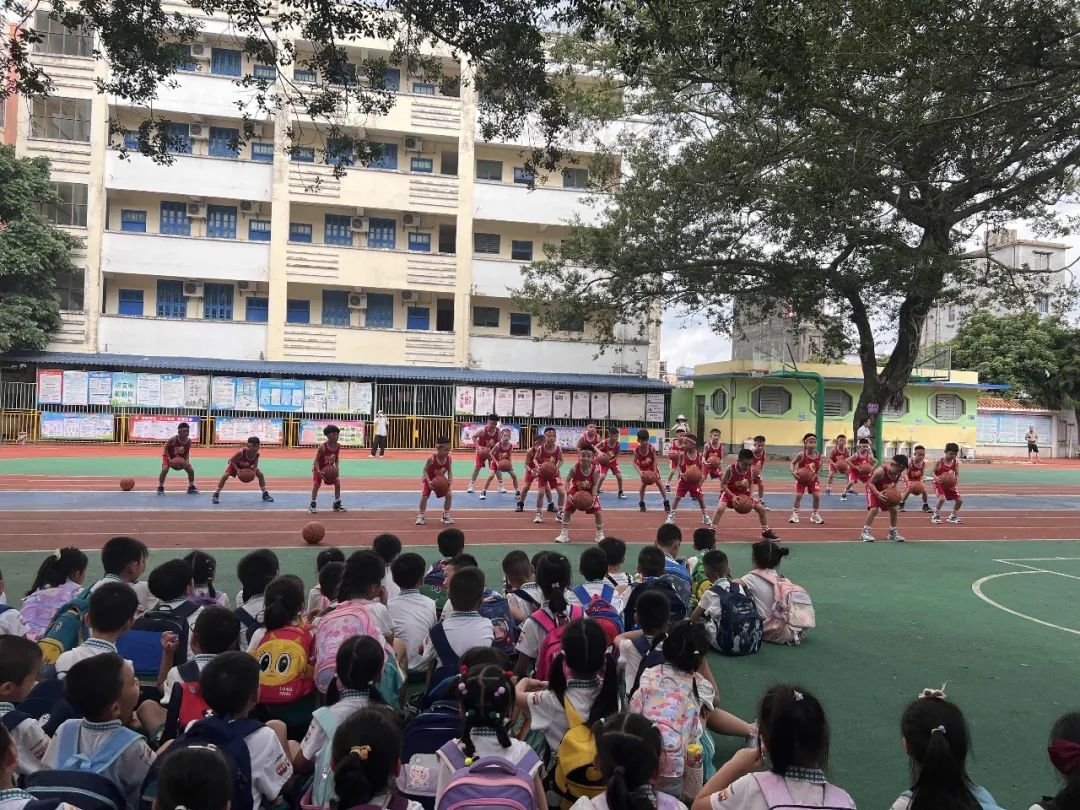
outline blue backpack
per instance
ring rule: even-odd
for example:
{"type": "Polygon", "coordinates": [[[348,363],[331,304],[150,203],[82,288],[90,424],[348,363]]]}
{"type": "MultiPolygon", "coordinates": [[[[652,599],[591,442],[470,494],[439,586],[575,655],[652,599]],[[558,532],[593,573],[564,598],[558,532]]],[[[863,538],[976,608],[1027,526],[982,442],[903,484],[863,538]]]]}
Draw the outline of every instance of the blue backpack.
{"type": "Polygon", "coordinates": [[[463,732],[463,723],[458,702],[438,700],[404,727],[401,761],[402,766],[397,777],[397,791],[403,796],[424,806],[426,810],[434,810],[439,769],[436,753],[443,745],[460,737],[463,732]]]}
{"type": "Polygon", "coordinates": [[[635,630],[640,628],[635,619],[636,601],[646,591],[654,590],[661,593],[668,599],[670,608],[670,620],[673,624],[686,618],[687,612],[687,606],[670,581],[662,577],[646,577],[643,582],[635,586],[631,591],[624,610],[624,624],[628,630],[635,630]]]}
{"type": "Polygon", "coordinates": [[[63,722],[77,717],[75,710],[66,700],[64,682],[55,678],[39,681],[18,705],[18,711],[38,721],[46,735],[52,737],[63,722]]]}
{"type": "Polygon", "coordinates": [[[431,683],[438,685],[458,675],[459,661],[458,656],[454,651],[447,637],[441,621],[433,626],[429,632],[430,639],[438,657],[438,661],[431,678],[431,683]]]}
{"type": "Polygon", "coordinates": [[[420,589],[422,594],[432,599],[436,604],[437,615],[441,615],[442,610],[449,597],[445,584],[445,566],[448,561],[442,560],[435,563],[425,576],[420,589]]]}
{"type": "Polygon", "coordinates": [[[56,612],[38,643],[42,652],[43,662],[47,670],[55,671],[55,664],[59,655],[80,645],[88,638],[89,630],[85,620],[88,612],[91,588],[87,587],[78,593],[75,598],[61,606],[56,612]]]}
{"type": "Polygon", "coordinates": [[[250,640],[253,633],[262,626],[261,622],[243,607],[237,607],[233,612],[239,620],[241,624],[241,632],[240,637],[241,645],[240,650],[246,650],[247,645],[250,640]]]}
{"type": "Polygon", "coordinates": [[[572,591],[581,603],[586,617],[599,623],[604,630],[609,646],[613,644],[615,637],[621,634],[624,628],[623,619],[613,606],[611,601],[615,594],[615,587],[605,583],[600,594],[590,595],[584,585],[577,585],[572,591]]]}
{"type": "Polygon", "coordinates": [[[116,729],[103,745],[90,752],[77,751],[81,720],[68,720],[57,729],[53,742],[58,746],[57,769],[41,770],[25,777],[26,790],[40,800],[63,801],[85,810],[127,810],[127,801],[119,786],[103,774],[130,746],[143,738],[138,733],[123,727],[116,729]]]}
{"type": "Polygon", "coordinates": [[[144,683],[156,684],[163,656],[161,637],[165,631],[178,635],[179,643],[174,658],[174,665],[184,664],[187,659],[189,628],[188,618],[201,608],[198,604],[186,601],[174,608],[164,607],[151,610],[135,621],[131,629],[117,640],[117,652],[126,659],[132,661],[136,676],[144,683]]]}
{"type": "Polygon", "coordinates": [[[505,597],[487,589],[478,613],[492,622],[494,635],[492,645],[504,653],[513,660],[517,657],[516,645],[519,633],[519,627],[511,612],[508,601],[505,597]]]}
{"type": "Polygon", "coordinates": [[[721,611],[720,616],[713,619],[716,629],[714,646],[723,653],[733,656],[743,656],[757,653],[761,647],[763,635],[763,624],[753,600],[750,596],[742,591],[738,583],[732,583],[727,591],[721,585],[714,585],[709,591],[719,598],[721,611]]]}

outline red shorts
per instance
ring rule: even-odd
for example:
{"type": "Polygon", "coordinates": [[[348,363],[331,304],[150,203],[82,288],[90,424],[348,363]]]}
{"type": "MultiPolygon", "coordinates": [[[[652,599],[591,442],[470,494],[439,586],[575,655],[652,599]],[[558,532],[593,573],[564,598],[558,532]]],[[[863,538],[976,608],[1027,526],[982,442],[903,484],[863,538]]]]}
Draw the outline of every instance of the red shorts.
{"type": "MultiPolygon", "coordinates": [[[[491,473],[502,472],[498,468],[498,460],[493,457],[489,459],[488,466],[491,473]]],[[[512,472],[512,470],[504,471],[508,474],[512,472]]]]}
{"type": "Polygon", "coordinates": [[[851,469],[849,464],[848,468],[842,473],[837,467],[835,463],[830,461],[828,465],[828,470],[830,474],[849,475],[851,469]]]}
{"type": "Polygon", "coordinates": [[[679,498],[689,497],[696,500],[703,500],[703,493],[700,485],[690,485],[685,478],[680,477],[678,483],[676,494],[679,498]]]}
{"type": "Polygon", "coordinates": [[[253,471],[257,471],[257,467],[253,466],[242,468],[237,468],[231,462],[227,464],[224,475],[228,477],[235,477],[240,469],[252,469],[253,471]]]}
{"type": "MultiPolygon", "coordinates": [[[[434,493],[430,486],[427,479],[424,479],[422,483],[422,487],[421,491],[422,497],[427,498],[435,494],[434,493]]],[[[439,496],[435,495],[436,499],[437,498],[446,496],[439,496]]],[[[450,491],[449,489],[447,495],[450,491]]]]}
{"type": "Polygon", "coordinates": [[[479,469],[494,462],[494,458],[491,454],[486,458],[481,458],[481,448],[477,448],[475,455],[475,468],[479,469]]]}
{"type": "Polygon", "coordinates": [[[170,457],[163,453],[162,460],[164,466],[171,466],[171,462],[174,458],[178,458],[183,460],[187,465],[190,460],[182,456],[170,457]]]}
{"type": "Polygon", "coordinates": [[[808,493],[813,495],[820,493],[820,479],[816,477],[808,484],[797,481],[795,483],[795,492],[800,495],[808,493]]]}
{"type": "Polygon", "coordinates": [[[896,507],[891,507],[878,498],[873,488],[867,485],[866,490],[865,489],[867,509],[873,509],[888,510],[896,507]]]}
{"type": "Polygon", "coordinates": [[[708,468],[708,479],[714,480],[722,478],[723,474],[723,470],[719,468],[708,468]]]}
{"type": "Polygon", "coordinates": [[[600,464],[601,474],[605,475],[609,473],[613,473],[616,475],[621,476],[621,470],[617,458],[611,460],[608,464],[600,464]]]}
{"type": "Polygon", "coordinates": [[[934,487],[934,491],[939,498],[943,498],[947,501],[955,501],[961,496],[955,487],[949,488],[945,488],[935,482],[934,487]]]}
{"type": "Polygon", "coordinates": [[[527,487],[536,481],[541,489],[545,488],[549,488],[553,491],[564,486],[561,477],[557,476],[551,481],[545,481],[540,478],[534,469],[527,468],[525,474],[524,482],[527,487]]]}
{"type": "Polygon", "coordinates": [[[855,483],[860,482],[864,483],[868,482],[872,474],[873,473],[863,473],[856,471],[854,467],[849,467],[848,477],[849,483],[855,483]]]}
{"type": "Polygon", "coordinates": [[[584,514],[593,515],[600,513],[602,509],[598,498],[594,498],[592,508],[585,510],[580,510],[576,509],[573,503],[572,498],[573,493],[569,493],[564,509],[566,514],[572,514],[579,511],[583,511],[584,514]]]}
{"type": "MultiPolygon", "coordinates": [[[[733,505],[734,499],[737,495],[729,490],[725,488],[721,494],[720,500],[719,504],[726,507],[730,507],[733,505]]],[[[758,498],[754,497],[752,499],[755,506],[757,506],[761,502],[758,498]]],[[[749,495],[749,493],[738,493],[740,494],[749,495]]]]}
{"type": "MultiPolygon", "coordinates": [[[[319,470],[313,470],[313,483],[319,484],[326,483],[323,478],[319,470]]],[[[338,480],[340,481],[340,476],[338,480]]]]}

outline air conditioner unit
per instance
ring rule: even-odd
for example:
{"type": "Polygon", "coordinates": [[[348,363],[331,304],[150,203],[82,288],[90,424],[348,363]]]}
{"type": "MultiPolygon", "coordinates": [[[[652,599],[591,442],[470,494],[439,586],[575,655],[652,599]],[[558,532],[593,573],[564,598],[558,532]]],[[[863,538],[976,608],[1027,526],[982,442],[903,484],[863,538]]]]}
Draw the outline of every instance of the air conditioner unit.
{"type": "Polygon", "coordinates": [[[183,285],[183,293],[186,298],[203,298],[203,283],[187,281],[183,285]]]}
{"type": "Polygon", "coordinates": [[[369,229],[369,221],[367,217],[352,217],[350,220],[350,231],[357,233],[367,233],[369,229]]]}
{"type": "Polygon", "coordinates": [[[257,293],[257,282],[242,280],[237,282],[237,290],[241,295],[257,293]]]}
{"type": "Polygon", "coordinates": [[[245,214],[252,214],[257,215],[260,211],[260,203],[257,201],[241,201],[240,206],[240,211],[245,214]]]}
{"type": "Polygon", "coordinates": [[[408,212],[403,214],[402,222],[404,227],[420,227],[420,214],[408,212]]]}
{"type": "Polygon", "coordinates": [[[415,296],[415,292],[410,290],[405,290],[401,292],[401,301],[409,301],[413,300],[415,296]]]}
{"type": "Polygon", "coordinates": [[[194,123],[189,125],[189,137],[193,140],[207,140],[209,136],[209,128],[206,124],[194,123]]]}
{"type": "Polygon", "coordinates": [[[211,57],[212,49],[210,45],[206,43],[192,43],[190,46],[191,56],[196,59],[203,60],[209,60],[211,57]]]}
{"type": "Polygon", "coordinates": [[[206,216],[206,206],[201,203],[189,203],[187,206],[187,214],[189,218],[200,219],[204,219],[206,216]]]}
{"type": "Polygon", "coordinates": [[[361,293],[357,294],[356,293],[348,295],[348,307],[352,310],[367,310],[367,295],[361,293]]]}
{"type": "Polygon", "coordinates": [[[408,152],[421,152],[423,149],[423,139],[416,137],[405,137],[405,150],[408,152]]]}

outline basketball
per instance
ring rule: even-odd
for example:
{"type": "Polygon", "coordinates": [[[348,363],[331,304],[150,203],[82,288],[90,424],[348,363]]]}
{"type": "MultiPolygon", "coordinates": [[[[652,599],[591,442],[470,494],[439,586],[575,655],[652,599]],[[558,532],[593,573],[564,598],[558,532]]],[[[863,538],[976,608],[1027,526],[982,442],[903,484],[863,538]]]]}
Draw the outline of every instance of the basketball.
{"type": "Polygon", "coordinates": [[[237,471],[237,477],[240,482],[249,483],[256,479],[256,474],[254,470],[250,468],[243,468],[237,471]]]}
{"type": "Polygon", "coordinates": [[[657,472],[653,470],[645,470],[640,473],[641,482],[646,485],[653,485],[659,482],[659,476],[657,472]]]}
{"type": "Polygon", "coordinates": [[[856,469],[860,474],[870,474],[873,470],[873,465],[868,463],[864,463],[857,466],[856,469]]]}
{"type": "Polygon", "coordinates": [[[753,510],[754,506],[754,502],[751,496],[743,494],[743,495],[736,495],[732,502],[732,508],[739,514],[747,514],[753,510]]]}
{"type": "Polygon", "coordinates": [[[880,500],[888,506],[894,506],[899,504],[903,499],[903,494],[897,486],[893,485],[885,488],[881,490],[880,500]]]}
{"type": "Polygon", "coordinates": [[[797,469],[795,477],[798,482],[805,485],[811,484],[817,477],[813,468],[804,466],[797,469]]]}
{"type": "Polygon", "coordinates": [[[849,466],[847,461],[843,459],[839,459],[834,464],[836,471],[842,473],[847,473],[849,466]]]}
{"type": "Polygon", "coordinates": [[[325,528],[320,522],[309,522],[302,529],[302,536],[305,542],[309,544],[318,544],[325,538],[325,528]]]}
{"type": "Polygon", "coordinates": [[[170,460],[169,465],[172,469],[177,470],[182,470],[186,469],[188,462],[182,457],[175,457],[170,460]]]}
{"type": "Polygon", "coordinates": [[[485,460],[489,459],[491,454],[490,450],[486,447],[480,447],[477,451],[478,456],[480,460],[485,460]]]}
{"type": "Polygon", "coordinates": [[[497,462],[497,467],[499,471],[506,472],[512,471],[513,467],[512,461],[508,459],[502,459],[497,462]]]}
{"type": "Polygon", "coordinates": [[[702,470],[698,467],[694,466],[688,468],[685,473],[685,480],[692,485],[697,485],[701,483],[704,477],[702,470]]]}
{"type": "Polygon", "coordinates": [[[722,463],[721,457],[717,454],[713,454],[708,457],[706,461],[707,465],[712,469],[719,469],[722,463]]]}
{"type": "Polygon", "coordinates": [[[938,478],[941,488],[946,489],[951,489],[955,487],[957,483],[957,477],[955,473],[951,472],[943,472],[938,478]]]}
{"type": "Polygon", "coordinates": [[[431,487],[434,494],[438,497],[442,498],[450,491],[450,483],[445,476],[440,475],[433,478],[431,487]]]}
{"type": "Polygon", "coordinates": [[[581,511],[587,511],[593,507],[594,499],[593,495],[589,492],[583,491],[577,491],[572,496],[571,501],[575,509],[581,511]]]}
{"type": "Polygon", "coordinates": [[[337,464],[329,464],[321,469],[321,476],[324,482],[328,484],[333,484],[339,479],[339,470],[337,464]]]}
{"type": "Polygon", "coordinates": [[[537,473],[539,478],[544,481],[549,482],[554,481],[558,476],[558,468],[553,462],[545,462],[539,466],[537,473]]]}
{"type": "Polygon", "coordinates": [[[668,450],[667,455],[670,461],[676,461],[679,456],[681,451],[676,445],[672,445],[668,450]]]}
{"type": "Polygon", "coordinates": [[[128,477],[120,478],[119,485],[122,491],[130,491],[134,488],[135,484],[135,479],[128,477]]]}
{"type": "Polygon", "coordinates": [[[911,481],[908,485],[908,492],[912,495],[921,496],[926,492],[924,484],[920,481],[911,481]]]}
{"type": "Polygon", "coordinates": [[[608,454],[602,453],[597,456],[598,463],[602,465],[607,465],[611,463],[612,457],[608,454]]]}

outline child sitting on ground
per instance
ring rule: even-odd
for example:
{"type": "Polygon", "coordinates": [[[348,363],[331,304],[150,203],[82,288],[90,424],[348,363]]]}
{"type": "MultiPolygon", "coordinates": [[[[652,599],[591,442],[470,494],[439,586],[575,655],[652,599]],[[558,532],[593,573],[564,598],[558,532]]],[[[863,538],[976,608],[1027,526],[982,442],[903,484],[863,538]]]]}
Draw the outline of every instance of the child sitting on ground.
{"type": "Polygon", "coordinates": [[[267,549],[259,549],[243,556],[237,564],[237,576],[241,584],[241,592],[237,598],[238,605],[235,612],[241,623],[240,642],[241,649],[247,649],[251,635],[262,625],[265,605],[264,593],[267,586],[279,573],[279,562],[276,554],[267,549]]]}
{"type": "Polygon", "coordinates": [[[26,637],[36,642],[43,635],[59,608],[76,597],[84,588],[83,583],[88,563],[87,555],[75,547],[66,547],[48,555],[39,568],[34,580],[27,592],[19,612],[27,626],[26,637]]]}
{"type": "Polygon", "coordinates": [[[231,604],[228,594],[215,588],[214,584],[217,562],[213,556],[205,552],[196,550],[189,553],[182,559],[191,566],[192,573],[193,589],[188,599],[200,605],[205,606],[217,605],[228,608],[231,604]]]}
{"type": "Polygon", "coordinates": [[[502,562],[505,591],[512,615],[519,625],[542,604],[543,596],[535,581],[533,565],[524,551],[519,549],[507,553],[502,562]]]}
{"type": "Polygon", "coordinates": [[[626,555],[626,543],[619,538],[608,536],[597,545],[605,552],[608,562],[607,580],[615,586],[620,595],[624,595],[624,591],[632,584],[632,578],[630,574],[622,570],[626,555]]]}
{"type": "Polygon", "coordinates": [[[388,707],[373,706],[354,713],[339,728],[333,739],[331,753],[334,787],[337,797],[337,806],[341,808],[375,807],[396,810],[425,810],[419,802],[403,800],[397,795],[394,778],[401,768],[402,734],[396,717],[388,707]]]}
{"type": "Polygon", "coordinates": [[[384,562],[386,571],[382,584],[385,594],[385,602],[387,603],[398,595],[399,591],[392,578],[391,569],[392,564],[401,553],[402,549],[401,541],[395,534],[384,533],[376,536],[373,540],[372,549],[384,562]]]}
{"type": "Polygon", "coordinates": [[[640,715],[631,713],[620,713],[608,718],[596,726],[595,739],[597,751],[596,765],[602,776],[605,787],[604,792],[594,798],[581,797],[570,810],[611,810],[615,808],[632,808],[647,807],[651,810],[686,810],[685,805],[667,794],[655,792],[651,783],[658,768],[663,747],[660,732],[654,724],[640,715]]]}
{"type": "Polygon", "coordinates": [[[407,553],[399,556],[392,564],[391,572],[400,595],[389,601],[388,608],[395,637],[405,645],[409,675],[417,677],[426,671],[432,652],[429,647],[425,648],[425,642],[431,629],[437,621],[435,602],[421,593],[420,586],[423,581],[426,566],[422,557],[415,553],[407,553]]]}
{"type": "Polygon", "coordinates": [[[229,810],[232,798],[232,787],[233,779],[229,763],[225,756],[219,749],[209,746],[191,746],[176,751],[163,761],[158,776],[158,792],[153,804],[153,810],[185,810],[190,807],[202,810],[229,810]]]}
{"type": "Polygon", "coordinates": [[[10,731],[12,741],[18,753],[15,771],[22,778],[41,769],[43,757],[50,741],[37,720],[18,711],[17,706],[28,695],[35,684],[42,666],[42,652],[36,643],[20,636],[6,635],[0,637],[0,718],[5,718],[2,725],[10,731]]]}
{"type": "MultiPolygon", "coordinates": [[[[16,744],[11,735],[4,726],[0,724],[0,810],[21,810],[33,801],[38,807],[42,804],[34,795],[16,786],[19,775],[17,770],[18,766],[19,752],[16,744]]],[[[53,810],[77,810],[72,805],[60,802],[53,810]]]]}
{"type": "Polygon", "coordinates": [[[484,597],[485,580],[483,572],[478,567],[466,567],[454,571],[449,586],[450,605],[452,609],[446,619],[434,625],[429,634],[428,646],[433,648],[436,658],[435,669],[431,683],[436,685],[457,672],[461,655],[469,649],[478,646],[490,646],[494,639],[494,629],[491,621],[478,613],[484,597]]]}
{"type": "Polygon", "coordinates": [[[58,657],[55,665],[57,677],[64,680],[71,668],[79,662],[97,655],[117,652],[116,640],[130,629],[134,622],[139,605],[138,596],[129,584],[122,582],[105,582],[90,594],[87,618],[91,635],[80,645],[63,653],[58,657]]]}
{"type": "Polygon", "coordinates": [[[101,560],[104,576],[91,586],[91,593],[108,582],[124,582],[134,588],[138,598],[140,613],[150,609],[155,601],[146,582],[140,582],[140,578],[145,571],[148,557],[148,549],[142,542],[132,537],[118,536],[106,541],[101,551],[101,560]]]}
{"type": "MultiPolygon", "coordinates": [[[[306,607],[306,614],[311,615],[316,615],[327,608],[331,600],[323,592],[320,585],[316,584],[308,593],[306,607]]],[[[316,558],[316,573],[317,577],[324,567],[328,564],[334,562],[345,563],[345,555],[340,549],[333,547],[321,549],[316,558]]]]}

